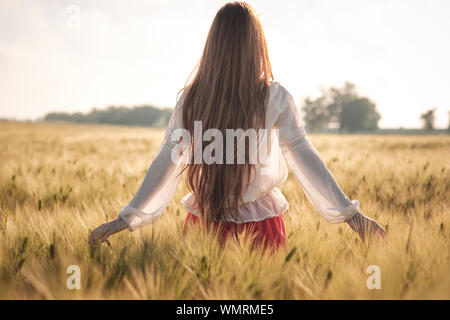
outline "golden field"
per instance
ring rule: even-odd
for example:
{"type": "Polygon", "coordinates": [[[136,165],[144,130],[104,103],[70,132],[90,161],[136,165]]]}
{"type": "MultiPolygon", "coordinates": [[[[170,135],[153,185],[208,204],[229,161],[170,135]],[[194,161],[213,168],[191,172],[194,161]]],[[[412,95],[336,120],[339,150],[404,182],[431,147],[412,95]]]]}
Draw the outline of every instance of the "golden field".
{"type": "Polygon", "coordinates": [[[179,200],[187,191],[184,185],[180,186],[163,216],[152,225],[132,233],[126,231],[111,237],[108,242],[96,247],[90,247],[87,241],[89,232],[102,223],[117,217],[119,209],[130,201],[141,182],[163,138],[163,130],[114,126],[0,122],[0,299],[450,299],[450,136],[311,135],[311,139],[345,193],[352,199],[359,199],[363,212],[379,221],[387,230],[387,242],[364,245],[346,224],[330,225],[312,208],[292,174],[281,188],[290,203],[290,209],[284,214],[288,238],[287,247],[273,255],[250,251],[248,246],[229,241],[224,248],[204,232],[193,232],[183,235],[182,228],[186,213],[179,200]],[[81,289],[69,290],[66,285],[66,268],[71,265],[79,265],[81,272],[81,289]],[[371,265],[379,265],[381,272],[381,289],[368,290],[366,268],[371,265]]]}

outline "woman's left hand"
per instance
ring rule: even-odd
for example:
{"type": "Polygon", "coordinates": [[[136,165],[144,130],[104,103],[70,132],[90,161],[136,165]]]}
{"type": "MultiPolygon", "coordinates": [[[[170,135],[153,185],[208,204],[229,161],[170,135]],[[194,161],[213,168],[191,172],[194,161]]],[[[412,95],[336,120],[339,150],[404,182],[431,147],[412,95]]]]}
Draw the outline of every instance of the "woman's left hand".
{"type": "Polygon", "coordinates": [[[114,220],[101,225],[91,232],[90,236],[89,237],[89,245],[93,245],[99,242],[103,242],[110,236],[127,228],[128,228],[127,224],[120,218],[118,218],[114,220]]]}

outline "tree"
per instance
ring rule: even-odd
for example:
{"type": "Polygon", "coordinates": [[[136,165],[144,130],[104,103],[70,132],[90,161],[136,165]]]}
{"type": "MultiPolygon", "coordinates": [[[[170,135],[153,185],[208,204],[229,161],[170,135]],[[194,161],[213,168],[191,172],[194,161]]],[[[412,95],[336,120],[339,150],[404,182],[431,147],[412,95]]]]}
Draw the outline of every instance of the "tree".
{"type": "Polygon", "coordinates": [[[325,102],[325,97],[323,96],[315,100],[311,100],[309,97],[305,99],[304,103],[303,110],[305,114],[304,120],[308,127],[308,130],[312,132],[319,131],[325,127],[326,127],[329,122],[330,114],[329,116],[327,105],[325,102]]]}
{"type": "Polygon", "coordinates": [[[420,119],[423,121],[423,126],[424,130],[429,131],[430,131],[434,130],[435,116],[435,112],[437,108],[432,108],[420,115],[420,119]]]}
{"type": "Polygon", "coordinates": [[[364,97],[358,96],[354,83],[346,82],[342,88],[331,87],[329,90],[322,90],[322,95],[315,100],[311,100],[309,97],[305,99],[303,109],[305,115],[304,119],[307,126],[310,131],[319,131],[324,128],[333,124],[338,127],[342,131],[354,132],[364,130],[376,130],[378,127],[378,122],[382,116],[377,112],[375,103],[364,97]]]}
{"type": "Polygon", "coordinates": [[[359,99],[354,99],[343,104],[342,104],[341,108],[342,108],[339,116],[340,122],[340,130],[352,132],[364,130],[376,130],[378,127],[378,122],[381,118],[380,114],[376,110],[376,105],[367,98],[357,98],[359,99]]]}

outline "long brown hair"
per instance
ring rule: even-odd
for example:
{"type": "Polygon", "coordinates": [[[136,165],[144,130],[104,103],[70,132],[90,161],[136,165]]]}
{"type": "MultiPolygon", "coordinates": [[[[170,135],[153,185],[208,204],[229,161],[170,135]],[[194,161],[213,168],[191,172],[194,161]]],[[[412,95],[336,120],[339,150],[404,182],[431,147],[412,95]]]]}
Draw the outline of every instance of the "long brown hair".
{"type": "MultiPolygon", "coordinates": [[[[202,121],[202,133],[211,128],[219,129],[225,138],[226,129],[262,129],[265,125],[265,115],[270,81],[273,77],[265,38],[261,24],[255,12],[247,3],[235,2],[224,5],[217,13],[210,28],[202,56],[196,68],[196,72],[191,81],[186,84],[183,103],[183,125],[191,134],[191,150],[193,150],[194,138],[194,121],[202,121]]],[[[195,196],[196,203],[202,216],[208,219],[223,220],[226,210],[230,212],[238,207],[249,184],[254,165],[248,162],[248,145],[246,145],[246,159],[244,164],[238,164],[236,160],[231,164],[218,164],[194,163],[194,155],[191,151],[191,160],[187,167],[186,179],[189,188],[195,196]]]]}

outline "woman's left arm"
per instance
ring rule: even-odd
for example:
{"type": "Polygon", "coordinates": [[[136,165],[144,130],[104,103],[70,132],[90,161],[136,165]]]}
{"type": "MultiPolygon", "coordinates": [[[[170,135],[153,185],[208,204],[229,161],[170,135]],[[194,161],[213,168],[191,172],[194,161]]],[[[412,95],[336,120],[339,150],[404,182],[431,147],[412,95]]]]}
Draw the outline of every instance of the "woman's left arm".
{"type": "Polygon", "coordinates": [[[126,229],[132,231],[152,223],[155,220],[159,218],[170,201],[180,182],[184,160],[183,137],[174,131],[181,128],[181,107],[182,95],[178,102],[169,122],[165,135],[164,141],[161,146],[156,156],[148,170],[138,190],[129,204],[121,208],[118,218],[102,225],[94,230],[89,237],[89,242],[94,243],[100,241],[104,241],[111,235],[126,229]]]}
{"type": "Polygon", "coordinates": [[[103,242],[111,235],[126,229],[133,231],[149,224],[160,217],[178,186],[180,179],[180,168],[181,158],[173,160],[172,155],[173,150],[165,141],[162,145],[156,157],[153,161],[144,178],[138,190],[130,203],[120,209],[119,218],[102,225],[92,232],[89,240],[90,244],[99,241],[103,242]]]}

